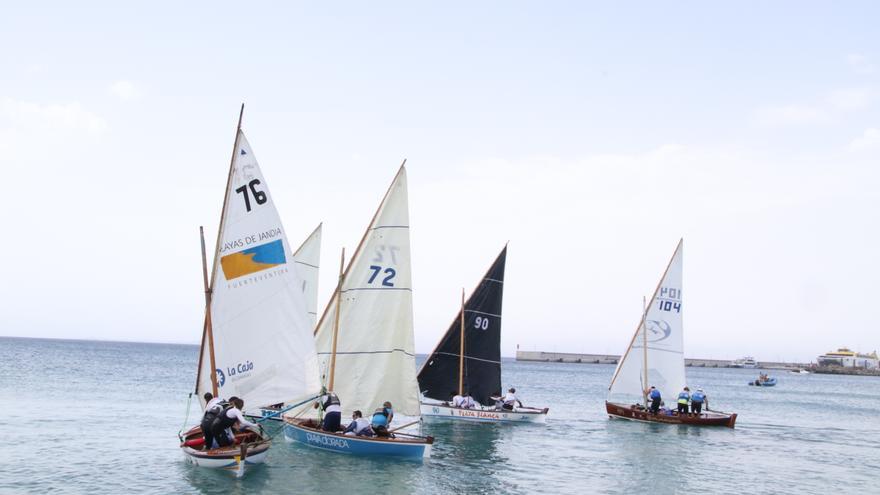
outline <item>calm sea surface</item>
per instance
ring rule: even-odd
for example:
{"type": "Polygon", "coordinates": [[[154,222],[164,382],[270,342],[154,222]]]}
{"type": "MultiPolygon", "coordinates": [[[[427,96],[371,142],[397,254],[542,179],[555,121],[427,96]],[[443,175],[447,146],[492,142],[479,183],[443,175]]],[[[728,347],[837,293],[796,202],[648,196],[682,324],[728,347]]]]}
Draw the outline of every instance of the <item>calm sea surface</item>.
{"type": "MultiPolygon", "coordinates": [[[[421,464],[341,456],[287,443],[279,436],[265,465],[253,469],[240,481],[227,472],[194,467],[184,461],[176,436],[184,421],[187,395],[193,386],[198,350],[193,346],[0,338],[0,395],[5,401],[0,434],[8,443],[0,451],[0,493],[278,493],[525,493],[529,492],[672,493],[880,493],[880,378],[778,373],[779,386],[767,389],[746,386],[756,373],[750,370],[688,369],[689,384],[705,387],[713,408],[739,412],[736,429],[654,425],[608,419],[604,412],[605,389],[613,371],[612,366],[504,362],[503,386],[515,385],[526,405],[550,405],[548,425],[500,425],[429,422],[422,431],[437,438],[432,457],[421,464]]],[[[199,414],[194,406],[190,424],[199,414]]]]}

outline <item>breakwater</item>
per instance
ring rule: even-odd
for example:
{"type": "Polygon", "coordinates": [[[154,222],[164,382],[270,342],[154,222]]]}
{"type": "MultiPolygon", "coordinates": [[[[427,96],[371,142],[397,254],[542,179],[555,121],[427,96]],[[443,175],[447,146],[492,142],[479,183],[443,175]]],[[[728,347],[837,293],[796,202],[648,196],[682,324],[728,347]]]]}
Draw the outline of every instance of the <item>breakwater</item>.
{"type": "MultiPolygon", "coordinates": [[[[617,364],[621,355],[568,353],[537,351],[525,351],[517,350],[516,361],[552,362],[592,364],[617,364]]],[[[732,368],[732,360],[685,358],[685,366],[708,368],[732,368]]],[[[806,368],[810,367],[810,363],[795,363],[760,361],[758,367],[764,369],[783,369],[806,368]]]]}

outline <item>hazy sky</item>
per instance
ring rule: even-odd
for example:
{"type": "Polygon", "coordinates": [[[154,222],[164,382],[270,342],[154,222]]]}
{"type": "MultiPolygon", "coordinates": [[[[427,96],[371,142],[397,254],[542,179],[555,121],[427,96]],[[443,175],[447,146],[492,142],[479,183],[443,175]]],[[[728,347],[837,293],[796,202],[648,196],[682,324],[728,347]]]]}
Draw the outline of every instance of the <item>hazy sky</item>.
{"type": "Polygon", "coordinates": [[[462,286],[470,290],[509,239],[502,353],[512,356],[516,349],[622,353],[640,317],[642,296],[651,294],[679,238],[684,237],[685,354],[695,357],[807,360],[843,344],[866,352],[880,347],[875,309],[880,237],[880,2],[731,2],[727,7],[699,2],[661,3],[567,2],[412,2],[204,3],[152,1],[133,8],[129,3],[13,3],[0,15],[0,165],[3,177],[0,199],[0,335],[197,343],[203,308],[198,225],[215,234],[239,105],[246,102],[244,129],[266,176],[293,246],[324,221],[320,308],[334,287],[340,247],[354,248],[402,159],[408,158],[417,351],[430,351],[455,314],[462,286]]]}

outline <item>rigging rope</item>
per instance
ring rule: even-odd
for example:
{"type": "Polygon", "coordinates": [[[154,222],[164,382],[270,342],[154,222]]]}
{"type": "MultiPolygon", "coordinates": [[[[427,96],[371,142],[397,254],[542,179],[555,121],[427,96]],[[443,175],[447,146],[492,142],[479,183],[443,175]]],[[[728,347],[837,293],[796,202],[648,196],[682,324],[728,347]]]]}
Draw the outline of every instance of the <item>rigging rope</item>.
{"type": "Polygon", "coordinates": [[[190,412],[191,401],[193,393],[191,391],[188,396],[185,418],[182,426],[178,433],[178,436],[182,441],[181,434],[187,426],[189,414],[190,412]]]}

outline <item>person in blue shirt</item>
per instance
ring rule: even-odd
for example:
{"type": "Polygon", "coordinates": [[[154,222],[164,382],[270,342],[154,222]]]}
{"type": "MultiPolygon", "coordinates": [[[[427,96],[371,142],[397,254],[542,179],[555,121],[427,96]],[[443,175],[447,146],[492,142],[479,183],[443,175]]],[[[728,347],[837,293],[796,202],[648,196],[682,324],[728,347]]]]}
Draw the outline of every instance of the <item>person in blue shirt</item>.
{"type": "Polygon", "coordinates": [[[686,385],[683,390],[679,393],[677,401],[677,411],[679,415],[684,415],[688,414],[688,409],[690,398],[690,390],[686,385]]]}
{"type": "Polygon", "coordinates": [[[371,420],[371,426],[377,437],[387,437],[391,436],[388,431],[388,427],[393,419],[393,410],[391,402],[385,401],[383,406],[377,409],[374,413],[371,420]]]}
{"type": "Polygon", "coordinates": [[[661,395],[660,391],[653,386],[651,386],[648,392],[648,396],[651,400],[650,411],[654,414],[658,414],[661,404],[661,395]]]}
{"type": "Polygon", "coordinates": [[[708,410],[707,397],[704,392],[702,388],[698,388],[698,389],[691,397],[691,412],[698,415],[701,414],[702,407],[705,402],[708,410]]]}

